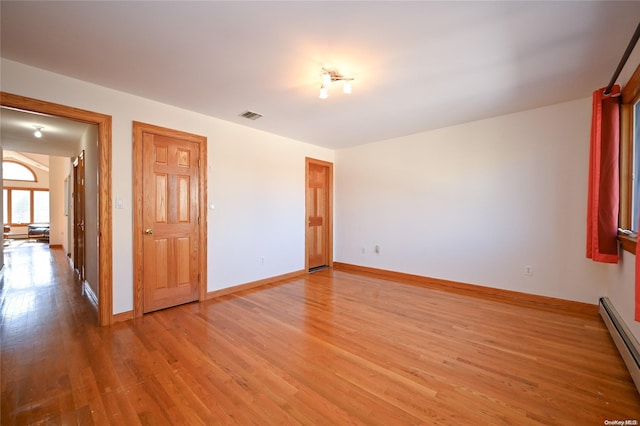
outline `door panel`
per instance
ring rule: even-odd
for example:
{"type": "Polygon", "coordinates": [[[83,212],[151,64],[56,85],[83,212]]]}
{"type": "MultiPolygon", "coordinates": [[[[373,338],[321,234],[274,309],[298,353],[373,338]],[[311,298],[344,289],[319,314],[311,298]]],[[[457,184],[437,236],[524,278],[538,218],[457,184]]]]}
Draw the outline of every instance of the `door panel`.
{"type": "Polygon", "coordinates": [[[143,270],[144,313],[198,300],[199,296],[199,255],[198,238],[199,234],[198,209],[199,190],[198,185],[199,171],[198,167],[199,147],[197,143],[177,138],[149,133],[143,133],[143,230],[144,234],[143,249],[144,272],[143,270]]]}
{"type": "Polygon", "coordinates": [[[332,262],[332,206],[331,202],[332,186],[332,164],[317,160],[307,159],[307,167],[306,174],[307,178],[306,193],[307,228],[306,236],[307,268],[311,269],[326,266],[331,266],[332,262]]]}

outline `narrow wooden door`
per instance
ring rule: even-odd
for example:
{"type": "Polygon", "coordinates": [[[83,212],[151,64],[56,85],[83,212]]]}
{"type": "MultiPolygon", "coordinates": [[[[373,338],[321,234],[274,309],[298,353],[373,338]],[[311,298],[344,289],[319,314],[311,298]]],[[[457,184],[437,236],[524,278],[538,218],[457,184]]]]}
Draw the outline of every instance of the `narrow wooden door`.
{"type": "Polygon", "coordinates": [[[332,201],[333,163],[306,158],[306,214],[307,218],[306,239],[307,269],[311,270],[332,265],[332,201]]]}
{"type": "Polygon", "coordinates": [[[144,132],[142,137],[143,161],[143,195],[142,214],[143,250],[143,304],[143,312],[148,312],[198,300],[199,296],[199,200],[199,147],[197,143],[175,137],[144,132]]]}
{"type": "Polygon", "coordinates": [[[84,149],[74,161],[73,166],[74,170],[73,193],[73,239],[74,243],[73,254],[73,259],[74,267],[78,274],[82,282],[84,282],[85,276],[85,184],[85,172],[84,149]]]}

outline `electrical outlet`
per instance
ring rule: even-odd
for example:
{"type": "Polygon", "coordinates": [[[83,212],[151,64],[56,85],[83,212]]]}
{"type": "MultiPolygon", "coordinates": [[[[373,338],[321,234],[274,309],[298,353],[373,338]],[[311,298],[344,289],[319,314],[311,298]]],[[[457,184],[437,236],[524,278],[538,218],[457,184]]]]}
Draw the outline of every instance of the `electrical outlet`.
{"type": "Polygon", "coordinates": [[[533,276],[533,267],[528,265],[524,267],[524,275],[529,276],[533,276]]]}
{"type": "Polygon", "coordinates": [[[366,250],[365,247],[361,247],[361,254],[364,254],[362,255],[366,254],[366,250]]]}
{"type": "Polygon", "coordinates": [[[380,254],[380,246],[378,245],[376,245],[374,249],[374,250],[376,254],[380,254]]]}

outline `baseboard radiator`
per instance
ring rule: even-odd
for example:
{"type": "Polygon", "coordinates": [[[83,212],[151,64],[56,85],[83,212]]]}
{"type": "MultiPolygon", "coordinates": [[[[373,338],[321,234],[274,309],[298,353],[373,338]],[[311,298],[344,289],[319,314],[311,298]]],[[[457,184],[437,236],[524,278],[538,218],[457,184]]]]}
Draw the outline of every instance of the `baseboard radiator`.
{"type": "Polygon", "coordinates": [[[640,393],[640,345],[628,328],[613,306],[608,297],[601,297],[599,305],[599,313],[607,327],[611,336],[627,367],[639,393],[640,393]]]}

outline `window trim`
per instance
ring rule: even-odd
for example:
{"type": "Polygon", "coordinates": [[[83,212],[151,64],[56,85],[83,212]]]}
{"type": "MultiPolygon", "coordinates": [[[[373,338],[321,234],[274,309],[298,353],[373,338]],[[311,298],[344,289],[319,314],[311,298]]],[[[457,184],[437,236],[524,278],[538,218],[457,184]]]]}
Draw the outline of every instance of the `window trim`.
{"type": "MultiPolygon", "coordinates": [[[[27,226],[36,222],[33,221],[34,217],[34,192],[39,191],[46,192],[50,193],[49,189],[45,188],[33,188],[11,187],[4,187],[3,190],[7,190],[7,213],[9,221],[5,224],[8,226],[14,226],[16,227],[27,226]],[[12,215],[11,206],[11,190],[19,190],[30,191],[30,222],[26,223],[14,223],[10,220],[12,215]]],[[[50,223],[51,218],[49,218],[50,223]]],[[[49,199],[49,203],[51,202],[49,199]]]]}
{"type": "MultiPolygon", "coordinates": [[[[632,196],[633,158],[634,120],[634,105],[640,101],[640,63],[621,92],[620,129],[620,201],[619,224],[620,228],[627,230],[631,229],[632,196]]],[[[618,232],[618,238],[624,251],[636,254],[637,236],[631,236],[618,232]]]]}

